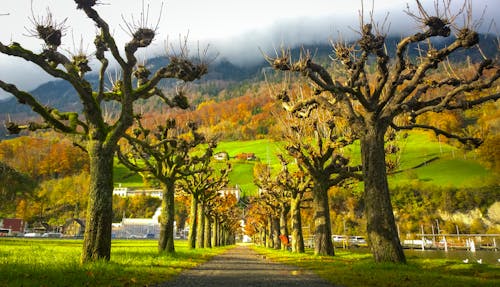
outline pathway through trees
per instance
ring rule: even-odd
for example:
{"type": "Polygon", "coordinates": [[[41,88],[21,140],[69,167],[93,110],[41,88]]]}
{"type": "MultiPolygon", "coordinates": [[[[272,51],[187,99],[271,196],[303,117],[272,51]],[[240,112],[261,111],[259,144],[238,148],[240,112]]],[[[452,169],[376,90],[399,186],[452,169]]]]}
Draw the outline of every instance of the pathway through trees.
{"type": "Polygon", "coordinates": [[[227,287],[256,286],[263,287],[267,286],[272,287],[308,286],[323,287],[332,287],[333,285],[310,272],[299,269],[295,267],[271,262],[267,260],[247,246],[238,246],[220,255],[215,257],[209,261],[193,269],[184,272],[173,281],[164,283],[159,285],[165,287],[208,287],[212,286],[223,287],[227,287]]]}

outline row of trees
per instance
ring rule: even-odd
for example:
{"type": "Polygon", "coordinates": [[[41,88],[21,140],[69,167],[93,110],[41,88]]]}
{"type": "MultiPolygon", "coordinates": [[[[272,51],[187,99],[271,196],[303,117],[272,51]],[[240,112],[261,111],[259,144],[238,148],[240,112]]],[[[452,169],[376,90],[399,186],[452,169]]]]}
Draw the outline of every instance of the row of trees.
{"type": "MultiPolygon", "coordinates": [[[[303,172],[308,174],[312,182],[311,191],[314,209],[315,253],[333,255],[327,190],[351,178],[363,180],[365,212],[368,238],[376,261],[406,262],[398,237],[387,182],[385,137],[389,130],[427,129],[468,144],[478,145],[481,141],[471,136],[456,135],[432,125],[420,124],[417,120],[430,112],[439,113],[449,110],[465,110],[500,97],[495,89],[500,72],[498,63],[488,58],[473,67],[474,72],[469,74],[451,73],[446,75],[432,73],[443,63],[448,64],[446,58],[460,49],[476,48],[479,38],[469,9],[465,10],[467,20],[464,27],[458,28],[454,21],[463,10],[453,15],[450,2],[446,1],[431,14],[416,0],[416,13],[408,9],[407,14],[421,24],[423,31],[402,38],[391,61],[384,46],[385,34],[372,18],[366,23],[362,12],[360,16],[360,39],[353,44],[343,42],[333,43],[333,70],[316,63],[306,50],[298,59],[293,59],[287,50],[267,59],[275,70],[301,74],[313,88],[311,94],[296,97],[286,84],[276,94],[279,101],[290,114],[298,118],[299,124],[288,125],[291,132],[288,154],[296,159],[303,172]],[[362,165],[352,165],[341,150],[358,138],[361,145],[362,165]],[[448,46],[439,49],[433,47],[430,40],[436,37],[450,37],[453,28],[456,39],[448,46]],[[417,59],[408,58],[408,49],[417,44],[427,47],[426,53],[417,59]],[[304,138],[307,131],[310,142],[291,141],[294,137],[304,138]]],[[[77,9],[81,9],[99,29],[95,42],[95,56],[101,64],[99,71],[99,85],[94,89],[84,76],[91,70],[88,64],[88,55],[82,52],[67,56],[59,50],[65,22],[57,23],[51,15],[40,18],[33,16],[33,35],[44,41],[43,50],[39,53],[24,49],[18,42],[7,45],[0,43],[0,53],[21,58],[37,65],[50,75],[68,81],[77,90],[84,111],[64,112],[42,105],[30,94],[0,80],[0,88],[14,95],[20,103],[28,105],[43,118],[44,122],[24,125],[8,123],[10,133],[17,133],[24,129],[31,130],[50,128],[63,133],[77,136],[82,141],[75,143],[88,154],[90,175],[86,230],[81,262],[110,258],[113,178],[113,159],[120,139],[125,138],[131,146],[143,148],[148,144],[167,147],[172,142],[163,127],[156,133],[140,127],[127,135],[135,120],[141,121],[133,106],[139,100],[158,96],[170,107],[188,108],[183,88],[177,88],[174,96],[168,96],[157,86],[162,79],[176,79],[187,82],[198,79],[207,72],[207,64],[201,59],[189,59],[185,42],[180,52],[168,54],[168,63],[153,73],[138,63],[135,55],[138,49],[148,47],[155,37],[157,27],[148,27],[147,19],[128,25],[131,39],[121,52],[110,32],[110,28],[94,8],[97,1],[75,0],[77,9]],[[120,76],[109,91],[103,88],[110,55],[117,62],[120,76]],[[103,106],[110,102],[116,103],[119,108],[116,117],[108,117],[103,106]],[[158,143],[148,142],[148,134],[157,134],[158,143]]],[[[131,156],[121,153],[122,162],[140,157],[146,167],[157,167],[149,171],[157,178],[165,177],[164,168],[158,166],[169,160],[148,152],[131,156]],[[148,164],[149,157],[155,159],[148,164]]],[[[209,156],[186,156],[196,166],[209,156]]],[[[190,170],[179,171],[183,178],[190,176],[190,170]]],[[[163,219],[166,230],[170,221],[168,213],[163,219]]],[[[220,169],[219,173],[215,172],[222,179],[226,169],[220,169]]],[[[168,245],[169,238],[163,238],[159,243],[168,245]]],[[[164,198],[169,201],[172,192],[168,191],[164,198]]],[[[140,168],[140,164],[130,165],[131,169],[140,168]]],[[[272,189],[261,183],[264,191],[272,189]]],[[[198,141],[193,132],[193,143],[198,141]]],[[[214,178],[211,183],[222,182],[214,178]]],[[[167,175],[171,180],[176,175],[167,175]]]]}
{"type": "MultiPolygon", "coordinates": [[[[228,211],[235,206],[236,202],[227,197],[221,195],[218,191],[227,186],[230,166],[215,167],[212,157],[216,144],[214,139],[208,139],[197,131],[197,125],[191,122],[184,126],[178,126],[174,119],[167,119],[164,124],[155,124],[141,121],[141,117],[138,116],[132,132],[124,134],[124,142],[117,151],[119,161],[131,170],[154,178],[163,189],[162,200],[162,213],[160,219],[160,230],[159,251],[171,253],[175,251],[174,242],[175,198],[176,190],[188,194],[191,199],[189,220],[190,220],[189,246],[193,248],[198,247],[211,247],[210,236],[213,224],[215,230],[222,230],[226,232],[235,232],[233,226],[227,230],[225,222],[230,220],[226,217],[228,211]],[[146,128],[147,124],[153,126],[153,130],[146,128]]],[[[220,243],[216,236],[214,242],[220,243]]],[[[220,235],[219,231],[213,233],[220,235]]]]}
{"type": "MultiPolygon", "coordinates": [[[[417,119],[431,112],[438,113],[451,110],[466,110],[489,101],[499,99],[500,95],[496,89],[500,71],[499,62],[486,58],[475,66],[472,74],[449,73],[445,75],[432,73],[441,65],[448,64],[447,57],[462,49],[476,48],[479,40],[470,6],[457,12],[452,12],[451,1],[435,6],[435,12],[426,11],[420,1],[416,0],[416,11],[408,9],[407,14],[421,26],[423,31],[403,38],[399,41],[392,61],[386,51],[384,30],[371,17],[367,24],[362,12],[360,16],[359,40],[352,45],[341,41],[333,43],[333,70],[315,63],[310,53],[305,52],[297,59],[292,59],[290,53],[284,49],[275,56],[267,56],[268,63],[276,70],[299,74],[306,78],[314,89],[313,96],[293,101],[286,88],[277,93],[277,97],[287,111],[300,118],[309,118],[314,110],[328,111],[329,115],[324,121],[333,125],[341,121],[347,123],[354,137],[360,140],[362,164],[362,178],[364,185],[364,207],[367,224],[367,234],[375,261],[406,262],[397,232],[387,179],[385,137],[389,130],[427,129],[444,136],[456,139],[465,144],[479,145],[482,140],[466,135],[453,134],[432,125],[418,124],[417,119]],[[455,39],[450,45],[439,49],[433,46],[431,40],[437,37],[450,37],[453,28],[455,39]],[[411,59],[407,52],[414,44],[427,47],[426,52],[419,59],[411,59]],[[454,20],[463,12],[466,16],[464,26],[460,27],[454,20]]],[[[318,221],[315,225],[317,230],[322,223],[318,221]]],[[[325,252],[329,254],[329,246],[325,246],[325,252]]],[[[320,236],[326,238],[328,230],[320,236]]]]}
{"type": "Polygon", "coordinates": [[[51,15],[40,17],[33,16],[31,33],[44,42],[42,51],[38,53],[25,49],[18,42],[7,45],[0,43],[0,52],[7,55],[21,58],[36,65],[53,77],[64,80],[71,84],[77,92],[84,110],[65,112],[40,104],[30,93],[20,90],[14,85],[0,80],[0,87],[16,97],[20,103],[28,105],[43,118],[44,123],[31,123],[27,125],[8,123],[8,130],[12,133],[17,133],[24,129],[35,130],[45,128],[50,128],[63,133],[77,136],[82,141],[78,144],[88,153],[90,171],[90,185],[85,233],[81,261],[86,262],[102,259],[109,260],[111,247],[112,194],[113,186],[113,159],[118,142],[133,123],[134,117],[134,103],[138,100],[158,96],[164,100],[169,106],[187,108],[187,101],[180,88],[174,97],[167,97],[157,86],[162,79],[177,79],[186,83],[199,78],[207,72],[207,64],[200,58],[194,61],[188,58],[188,53],[186,45],[177,53],[168,54],[169,63],[152,74],[146,67],[139,65],[135,55],[138,49],[148,47],[155,38],[157,27],[150,27],[144,12],[141,21],[127,25],[132,40],[125,44],[123,51],[119,49],[108,24],[95,9],[98,1],[75,0],[76,9],[82,10],[85,14],[98,29],[94,43],[96,48],[93,54],[101,64],[98,70],[99,82],[95,90],[85,76],[91,69],[89,65],[89,55],[82,51],[67,55],[60,51],[61,39],[64,34],[64,21],[57,23],[51,15]],[[116,80],[110,90],[105,89],[106,74],[111,56],[118,64],[120,78],[116,80]],[[116,117],[109,117],[105,111],[104,104],[114,102],[120,107],[116,117]]]}

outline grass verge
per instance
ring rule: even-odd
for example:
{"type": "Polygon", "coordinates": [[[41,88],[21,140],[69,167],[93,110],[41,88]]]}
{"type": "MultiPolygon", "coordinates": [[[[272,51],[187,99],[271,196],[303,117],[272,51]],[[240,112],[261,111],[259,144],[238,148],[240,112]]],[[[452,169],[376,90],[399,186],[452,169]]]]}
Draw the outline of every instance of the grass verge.
{"type": "Polygon", "coordinates": [[[98,262],[80,265],[79,261],[82,245],[82,240],[18,239],[6,238],[0,240],[0,286],[147,286],[170,280],[184,269],[192,268],[206,261],[213,256],[224,252],[228,247],[189,250],[186,241],[176,241],[176,253],[172,255],[159,255],[157,249],[157,240],[113,240],[111,258],[110,262],[98,262]]]}
{"type": "Polygon", "coordinates": [[[273,261],[293,265],[305,269],[310,270],[334,284],[349,287],[366,286],[389,287],[393,286],[412,287],[431,286],[435,287],[468,286],[500,286],[500,267],[495,265],[481,264],[464,264],[458,261],[439,259],[408,258],[408,264],[398,264],[390,263],[376,264],[373,260],[371,254],[363,254],[337,250],[334,257],[314,256],[310,250],[304,254],[297,254],[286,251],[276,250],[255,246],[255,250],[273,261]]]}

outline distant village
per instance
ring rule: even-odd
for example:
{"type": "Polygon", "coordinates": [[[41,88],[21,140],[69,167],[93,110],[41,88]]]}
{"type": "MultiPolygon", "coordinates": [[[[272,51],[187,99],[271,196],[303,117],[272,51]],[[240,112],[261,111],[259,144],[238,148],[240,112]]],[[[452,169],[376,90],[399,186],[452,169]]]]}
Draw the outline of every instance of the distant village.
{"type": "MultiPolygon", "coordinates": [[[[30,226],[22,219],[14,218],[0,218],[0,236],[35,237],[59,238],[66,237],[77,238],[83,236],[85,225],[85,219],[68,219],[64,225],[51,229],[48,224],[40,223],[36,223],[30,226]]],[[[112,238],[159,238],[160,226],[158,219],[162,210],[159,206],[152,218],[122,218],[122,222],[112,223],[112,238]]],[[[123,197],[143,196],[144,195],[162,199],[162,189],[136,189],[125,187],[116,187],[113,191],[113,195],[123,197]]],[[[239,201],[241,193],[241,189],[237,186],[233,187],[229,187],[219,190],[219,195],[224,196],[232,195],[239,201]]],[[[177,239],[185,239],[189,231],[189,226],[179,231],[174,221],[174,234],[177,239]]]]}

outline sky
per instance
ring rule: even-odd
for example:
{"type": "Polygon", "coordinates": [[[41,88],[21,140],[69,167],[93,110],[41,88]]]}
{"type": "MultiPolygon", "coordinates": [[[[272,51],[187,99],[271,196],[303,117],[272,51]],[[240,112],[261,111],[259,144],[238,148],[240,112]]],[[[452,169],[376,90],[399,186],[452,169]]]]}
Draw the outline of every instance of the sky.
{"type": "MultiPolygon", "coordinates": [[[[156,39],[151,46],[139,52],[139,59],[145,59],[164,53],[167,39],[169,43],[177,45],[180,37],[188,36],[192,52],[196,53],[197,47],[205,48],[208,44],[210,52],[219,54],[218,59],[226,58],[237,64],[247,65],[263,58],[259,49],[268,51],[275,47],[324,42],[341,35],[347,40],[359,26],[359,12],[363,3],[366,16],[373,6],[375,22],[382,23],[389,12],[386,28],[388,34],[407,34],[416,30],[418,25],[403,12],[408,4],[412,10],[416,11],[415,0],[217,0],[100,0],[101,5],[94,7],[109,24],[119,46],[123,46],[130,38],[124,21],[139,23],[142,17],[148,28],[158,26],[156,39]]],[[[0,42],[8,44],[14,41],[37,52],[41,50],[41,41],[28,35],[27,29],[32,28],[29,18],[45,16],[48,8],[58,22],[65,21],[67,28],[61,49],[67,53],[75,53],[81,45],[89,54],[93,52],[93,39],[97,29],[81,10],[76,10],[76,4],[70,0],[3,0],[0,6],[0,42]]],[[[22,60],[0,54],[0,79],[16,84],[20,88],[28,91],[51,79],[35,66],[22,60]]],[[[472,0],[474,19],[480,19],[484,11],[483,23],[478,30],[492,32],[490,23],[494,19],[500,29],[500,0],[472,0]]],[[[430,11],[434,11],[433,0],[420,0],[430,11]]],[[[453,0],[456,9],[463,4],[463,0],[453,0]]],[[[6,93],[0,90],[0,98],[7,97],[6,93]]],[[[457,24],[464,23],[460,17],[457,24]]]]}

